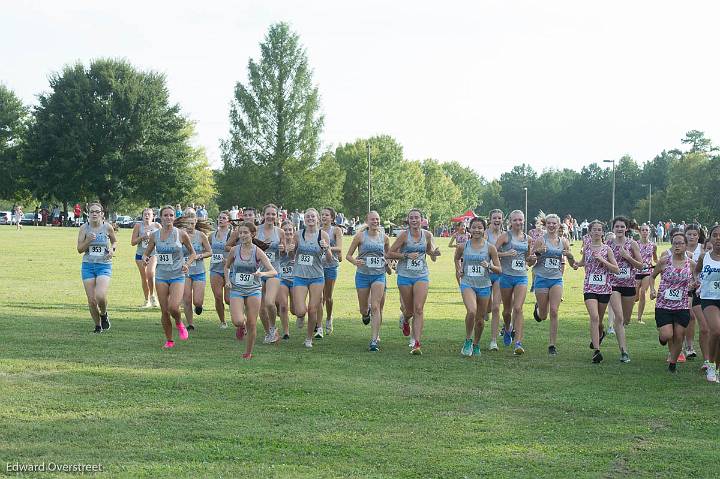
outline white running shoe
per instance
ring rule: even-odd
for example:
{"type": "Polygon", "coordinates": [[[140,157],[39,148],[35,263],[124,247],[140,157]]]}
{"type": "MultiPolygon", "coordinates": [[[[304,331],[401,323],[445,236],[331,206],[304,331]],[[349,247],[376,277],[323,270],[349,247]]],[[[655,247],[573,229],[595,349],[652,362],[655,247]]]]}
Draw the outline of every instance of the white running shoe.
{"type": "Polygon", "coordinates": [[[409,342],[408,347],[413,348],[415,347],[415,342],[414,338],[411,338],[409,342]]]}
{"type": "Polygon", "coordinates": [[[306,339],[304,342],[304,346],[307,348],[312,348],[313,346],[312,339],[306,339]]]}
{"type": "Polygon", "coordinates": [[[272,342],[272,338],[271,333],[272,335],[272,329],[267,333],[265,335],[263,341],[264,344],[269,344],[272,342]]]}
{"type": "Polygon", "coordinates": [[[717,382],[718,380],[717,374],[716,371],[715,366],[711,364],[706,371],[706,378],[708,382],[717,382]]]}
{"type": "Polygon", "coordinates": [[[497,351],[499,350],[496,340],[495,342],[494,340],[490,342],[489,349],[491,351],[497,351]]]}
{"type": "Polygon", "coordinates": [[[153,307],[153,305],[150,299],[147,299],[145,303],[143,305],[139,306],[144,309],[153,307]]]}
{"type": "Polygon", "coordinates": [[[316,329],[314,337],[318,339],[322,339],[324,337],[323,330],[322,326],[320,326],[316,329]]]}
{"type": "Polygon", "coordinates": [[[227,323],[225,322],[221,322],[220,325],[220,329],[227,329],[228,327],[227,323]]]}
{"type": "Polygon", "coordinates": [[[304,326],[304,320],[305,320],[304,316],[302,317],[297,317],[296,320],[296,325],[298,329],[302,329],[304,326]]]}
{"type": "Polygon", "coordinates": [[[327,334],[331,334],[333,331],[333,320],[332,318],[328,318],[325,322],[325,330],[327,334]]]}
{"type": "Polygon", "coordinates": [[[615,333],[614,327],[611,325],[610,325],[607,332],[608,332],[609,335],[614,335],[615,333]]]}
{"type": "Polygon", "coordinates": [[[151,305],[151,306],[155,308],[159,307],[159,303],[157,297],[153,295],[150,299],[151,305]]]}

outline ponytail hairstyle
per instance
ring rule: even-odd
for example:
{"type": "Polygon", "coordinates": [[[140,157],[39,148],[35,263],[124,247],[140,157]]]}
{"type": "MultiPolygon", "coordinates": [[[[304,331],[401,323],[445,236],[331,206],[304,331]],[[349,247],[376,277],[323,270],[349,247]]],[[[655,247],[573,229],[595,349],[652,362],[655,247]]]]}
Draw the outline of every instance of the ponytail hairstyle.
{"type": "Polygon", "coordinates": [[[546,226],[546,219],[551,216],[556,218],[558,221],[558,223],[562,223],[558,215],[555,214],[547,215],[541,210],[539,210],[538,214],[535,218],[535,223],[533,226],[539,222],[544,226],[546,226]]]}
{"type": "Polygon", "coordinates": [[[189,229],[191,225],[191,220],[196,220],[195,229],[205,234],[205,235],[209,235],[213,231],[213,227],[207,220],[203,219],[198,219],[195,210],[192,208],[186,208],[183,212],[183,216],[176,218],[174,222],[174,226],[180,228],[185,229],[189,229]]]}

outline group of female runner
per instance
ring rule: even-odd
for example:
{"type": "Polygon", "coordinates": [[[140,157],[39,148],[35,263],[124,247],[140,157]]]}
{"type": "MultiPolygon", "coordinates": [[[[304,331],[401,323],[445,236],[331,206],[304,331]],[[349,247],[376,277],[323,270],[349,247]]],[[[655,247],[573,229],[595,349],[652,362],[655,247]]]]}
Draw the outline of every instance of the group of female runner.
{"type": "MultiPolygon", "coordinates": [[[[659,257],[646,225],[639,228],[640,241],[630,238],[630,221],[620,216],[611,221],[612,236],[606,237],[602,222],[591,222],[588,236],[583,239],[581,261],[573,256],[568,239],[561,236],[561,220],[556,214],[544,215],[531,233],[525,234],[525,215],[519,210],[510,212],[508,230],[501,210],[492,210],[489,224],[482,218],[472,218],[466,230],[461,227],[451,239],[457,280],[465,309],[465,338],[460,354],[478,357],[485,320],[491,318],[490,352],[498,350],[498,334],[516,356],[525,353],[523,307],[529,285],[536,296],[533,317],[538,323],[550,318],[548,354],[556,357],[559,309],[563,296],[563,273],[566,267],[584,267],[583,298],[589,316],[592,362],[602,362],[601,344],[606,334],[602,320],[609,305],[621,363],[630,362],[624,329],[632,316],[633,305],[638,301],[638,321],[642,321],[646,290],[656,302],[656,316],[660,343],[669,347],[669,369],[674,372],[684,352],[692,358],[692,320],[697,320],[707,380],[715,381],[720,337],[720,226],[712,228],[707,244],[702,229],[693,225],[671,234],[672,246],[659,257]],[[657,292],[654,285],[656,276],[661,276],[657,292]],[[504,327],[498,331],[501,315],[504,327]]],[[[233,230],[228,212],[220,212],[214,231],[189,208],[177,219],[173,207],[161,207],[159,224],[150,209],[143,210],[143,222],[135,226],[130,243],[137,246],[136,259],[145,298],[142,307],[160,306],[167,348],[174,347],[171,317],[181,340],[188,340],[188,330],[194,330],[193,314],[202,314],[206,277],[204,259],[209,257],[211,285],[221,328],[226,328],[224,306],[227,302],[238,340],[246,340],[244,358],[252,358],[258,315],[264,327],[266,344],[289,339],[289,312],[296,316],[299,329],[307,322],[305,346],[311,349],[314,339],[333,332],[333,293],[342,251],[342,229],[334,224],[335,211],[331,208],[305,210],[303,228],[297,232],[288,220],[278,226],[278,208],[270,203],[262,209],[262,223],[256,227],[253,211],[247,211],[233,230]],[[280,316],[282,337],[275,321],[280,316]],[[181,304],[186,322],[180,315],[181,304]]],[[[355,234],[344,258],[356,268],[355,283],[362,322],[371,325],[370,351],[378,351],[385,298],[387,274],[396,269],[401,311],[400,324],[403,334],[410,337],[411,354],[422,354],[423,313],[429,286],[428,260],[435,261],[441,254],[431,233],[422,227],[422,213],[415,208],[407,214],[407,226],[391,244],[377,212],[368,212],[365,227],[355,234]]],[[[77,250],[84,255],[82,276],[97,333],[110,328],[106,298],[116,240],[114,232],[103,220],[102,206],[93,202],[89,207],[90,221],[80,229],[77,250]]]]}

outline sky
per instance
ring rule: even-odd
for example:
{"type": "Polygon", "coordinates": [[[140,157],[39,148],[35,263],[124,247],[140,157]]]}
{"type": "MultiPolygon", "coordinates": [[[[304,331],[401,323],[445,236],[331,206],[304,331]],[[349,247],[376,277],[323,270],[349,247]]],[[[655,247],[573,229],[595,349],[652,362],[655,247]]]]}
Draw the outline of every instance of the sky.
{"type": "Polygon", "coordinates": [[[678,148],[686,132],[695,128],[720,143],[720,106],[717,20],[720,16],[720,1],[531,1],[527,0],[471,1],[257,1],[41,1],[3,2],[0,18],[0,80],[30,106],[36,104],[36,94],[48,91],[48,76],[65,65],[101,57],[122,57],[140,69],[165,73],[172,101],[179,103],[184,114],[196,124],[195,144],[205,147],[212,165],[221,166],[219,141],[229,135],[228,113],[236,82],[247,82],[247,60],[259,57],[259,45],[272,23],[288,22],[305,47],[320,94],[325,121],[322,149],[380,134],[389,134],[402,144],[405,158],[415,160],[459,161],[490,180],[524,162],[538,171],[548,168],[572,168],[629,155],[642,164],[664,149],[678,148]]]}

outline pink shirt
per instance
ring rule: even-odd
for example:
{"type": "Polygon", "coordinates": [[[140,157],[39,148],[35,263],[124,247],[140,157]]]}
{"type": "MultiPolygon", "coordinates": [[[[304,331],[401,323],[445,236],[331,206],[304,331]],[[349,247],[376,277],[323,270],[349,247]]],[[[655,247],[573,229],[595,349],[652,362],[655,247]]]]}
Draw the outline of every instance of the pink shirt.
{"type": "Polygon", "coordinates": [[[690,261],[687,257],[683,266],[679,268],[672,265],[672,255],[668,255],[666,265],[661,274],[661,278],[656,301],[656,309],[663,309],[676,311],[689,309],[688,294],[688,286],[692,276],[690,269],[690,261]]]}
{"type": "Polygon", "coordinates": [[[635,268],[632,267],[629,262],[622,257],[621,250],[626,250],[630,255],[632,251],[631,245],[636,242],[633,240],[627,239],[622,246],[618,245],[614,240],[610,240],[606,243],[612,250],[615,256],[616,261],[620,270],[618,274],[610,274],[610,282],[612,287],[635,287],[635,268]]]}
{"type": "Polygon", "coordinates": [[[642,274],[650,274],[652,271],[652,267],[653,253],[655,249],[655,243],[651,242],[644,243],[638,242],[639,249],[640,251],[640,255],[645,266],[639,273],[642,274]]]}
{"type": "Polygon", "coordinates": [[[604,244],[598,249],[594,251],[589,244],[583,248],[585,263],[584,293],[605,294],[609,294],[612,292],[609,280],[609,272],[605,265],[601,263],[593,254],[594,253],[607,261],[610,248],[604,244]]]}

